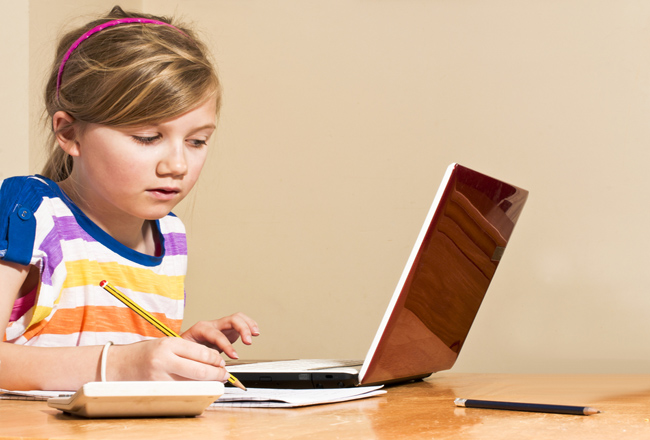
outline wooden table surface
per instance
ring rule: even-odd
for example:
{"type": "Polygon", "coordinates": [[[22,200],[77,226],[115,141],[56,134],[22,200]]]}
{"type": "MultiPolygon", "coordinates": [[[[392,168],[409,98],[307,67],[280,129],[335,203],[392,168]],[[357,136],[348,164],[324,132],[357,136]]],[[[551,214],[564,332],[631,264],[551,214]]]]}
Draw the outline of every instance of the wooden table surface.
{"type": "Polygon", "coordinates": [[[422,382],[389,387],[387,395],[356,401],[294,409],[209,409],[202,416],[194,418],[91,420],[69,416],[50,408],[43,402],[0,400],[0,438],[41,439],[193,439],[253,439],[262,438],[285,439],[393,439],[397,438],[424,439],[650,439],[650,375],[535,375],[439,373],[422,382]],[[458,408],[452,403],[456,397],[587,406],[595,407],[604,413],[588,416],[580,416],[458,408]]]}

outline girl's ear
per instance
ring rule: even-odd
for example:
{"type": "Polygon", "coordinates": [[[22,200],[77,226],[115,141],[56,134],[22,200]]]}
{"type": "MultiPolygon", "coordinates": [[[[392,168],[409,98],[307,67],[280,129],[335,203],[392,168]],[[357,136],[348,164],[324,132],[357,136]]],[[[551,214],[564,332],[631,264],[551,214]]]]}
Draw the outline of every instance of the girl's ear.
{"type": "Polygon", "coordinates": [[[57,111],[52,118],[52,124],[55,137],[61,148],[70,156],[79,156],[80,152],[79,146],[76,135],[79,128],[75,123],[75,119],[70,115],[63,111],[57,111]]]}

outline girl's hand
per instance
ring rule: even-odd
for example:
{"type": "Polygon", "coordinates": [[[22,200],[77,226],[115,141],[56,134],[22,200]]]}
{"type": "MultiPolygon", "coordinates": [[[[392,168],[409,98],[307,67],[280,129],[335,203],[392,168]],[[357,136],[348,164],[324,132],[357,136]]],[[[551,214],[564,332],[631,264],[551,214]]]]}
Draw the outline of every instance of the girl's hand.
{"type": "Polygon", "coordinates": [[[222,351],[231,358],[237,359],[238,356],[232,345],[240,336],[243,343],[247,345],[252,344],[252,336],[257,336],[260,334],[258,326],[256,322],[247,316],[241,313],[237,313],[226,317],[211,321],[200,321],[181,335],[182,338],[222,351]]]}
{"type": "Polygon", "coordinates": [[[130,344],[113,346],[108,350],[107,367],[108,380],[154,380],[158,381],[169,380],[176,380],[225,381],[228,377],[224,362],[217,350],[180,338],[170,337],[163,337],[156,339],[130,344]]]}

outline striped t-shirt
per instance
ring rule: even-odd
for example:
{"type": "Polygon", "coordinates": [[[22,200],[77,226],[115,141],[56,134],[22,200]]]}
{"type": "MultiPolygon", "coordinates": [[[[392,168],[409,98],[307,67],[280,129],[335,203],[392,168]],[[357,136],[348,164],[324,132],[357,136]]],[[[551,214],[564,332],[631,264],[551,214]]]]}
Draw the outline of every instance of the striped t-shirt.
{"type": "Polygon", "coordinates": [[[116,343],[129,343],[160,337],[162,333],[98,285],[103,280],[107,280],[124,294],[176,332],[180,332],[184,306],[184,281],[187,265],[187,251],[185,229],[180,219],[171,214],[155,222],[161,249],[160,256],[151,256],[137,252],[119,243],[88,218],[65,194],[56,183],[41,176],[11,177],[0,182],[0,258],[21,264],[35,266],[40,271],[40,282],[34,295],[20,300],[31,302],[14,307],[14,313],[4,335],[5,341],[23,345],[52,346],[99,345],[109,341],[116,343]]]}

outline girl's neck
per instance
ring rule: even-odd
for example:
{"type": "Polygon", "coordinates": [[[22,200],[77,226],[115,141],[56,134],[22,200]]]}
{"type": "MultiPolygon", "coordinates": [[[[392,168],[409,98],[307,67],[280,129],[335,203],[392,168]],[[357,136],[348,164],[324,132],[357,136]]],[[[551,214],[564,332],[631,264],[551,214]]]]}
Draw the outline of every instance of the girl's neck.
{"type": "Polygon", "coordinates": [[[58,184],[62,190],[82,212],[100,228],[110,235],[116,240],[122,244],[138,252],[148,255],[157,256],[160,252],[157,245],[157,232],[154,221],[142,219],[113,212],[108,212],[96,209],[88,204],[82,194],[77,188],[72,179],[68,178],[58,184]]]}

